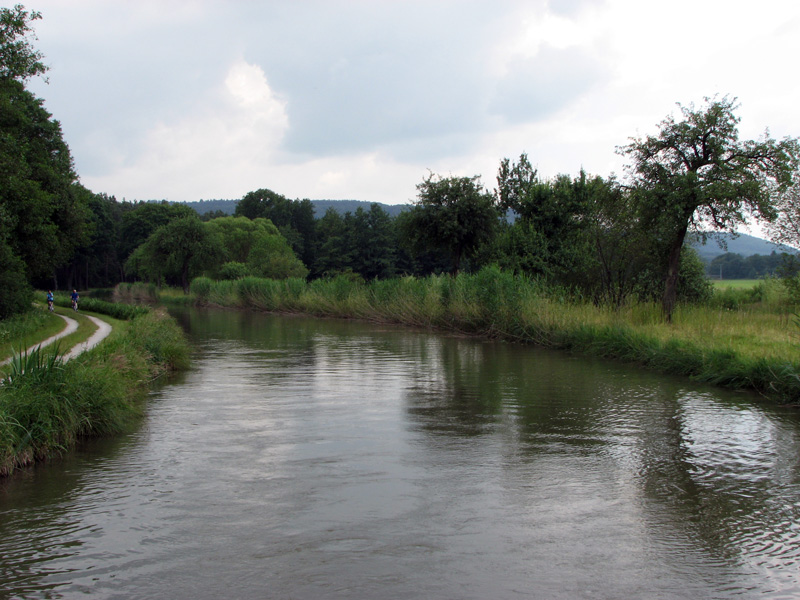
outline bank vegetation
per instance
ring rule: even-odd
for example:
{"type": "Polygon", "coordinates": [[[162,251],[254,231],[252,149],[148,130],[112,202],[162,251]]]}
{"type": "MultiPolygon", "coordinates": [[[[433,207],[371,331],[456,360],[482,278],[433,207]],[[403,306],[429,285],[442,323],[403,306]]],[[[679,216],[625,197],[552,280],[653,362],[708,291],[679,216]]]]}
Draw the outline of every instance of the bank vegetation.
{"type": "Polygon", "coordinates": [[[787,303],[782,284],[767,279],[751,290],[728,290],[716,293],[709,302],[677,305],[671,323],[665,323],[659,302],[631,302],[618,308],[582,300],[565,290],[543,284],[539,280],[489,267],[475,274],[443,275],[370,281],[344,276],[307,282],[303,279],[270,280],[253,278],[225,281],[197,278],[191,283],[192,296],[197,304],[274,312],[300,313],[324,317],[351,318],[404,325],[531,344],[638,364],[664,373],[675,374],[737,390],[751,390],[785,403],[800,403],[800,329],[791,304],[787,303]]]}
{"type": "Polygon", "coordinates": [[[12,362],[0,369],[0,468],[0,476],[5,476],[20,467],[61,454],[73,446],[79,439],[118,432],[133,423],[142,411],[142,399],[151,382],[165,373],[187,367],[189,348],[181,329],[164,311],[139,309],[129,322],[114,320],[114,332],[98,346],[68,361],[63,360],[63,348],[57,347],[24,351],[14,356],[12,362]]]}

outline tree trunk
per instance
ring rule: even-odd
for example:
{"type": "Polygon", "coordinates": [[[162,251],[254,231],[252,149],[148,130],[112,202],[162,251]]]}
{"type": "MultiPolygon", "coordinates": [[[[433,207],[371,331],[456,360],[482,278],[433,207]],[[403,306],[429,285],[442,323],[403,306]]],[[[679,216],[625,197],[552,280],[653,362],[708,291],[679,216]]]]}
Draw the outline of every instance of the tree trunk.
{"type": "Polygon", "coordinates": [[[662,302],[662,309],[667,323],[671,323],[672,317],[676,302],[681,253],[688,227],[684,227],[675,238],[669,249],[669,253],[665,281],[665,287],[662,302]]]}

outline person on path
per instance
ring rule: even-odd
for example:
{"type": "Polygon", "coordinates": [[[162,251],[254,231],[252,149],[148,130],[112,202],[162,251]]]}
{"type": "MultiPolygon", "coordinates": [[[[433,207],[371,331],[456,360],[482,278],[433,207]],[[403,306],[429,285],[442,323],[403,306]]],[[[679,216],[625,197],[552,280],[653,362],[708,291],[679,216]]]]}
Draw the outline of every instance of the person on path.
{"type": "Polygon", "coordinates": [[[49,311],[52,312],[54,311],[54,296],[52,291],[48,290],[47,296],[47,300],[49,311]]]}
{"type": "Polygon", "coordinates": [[[73,289],[73,291],[71,295],[73,309],[76,311],[78,310],[78,303],[79,295],[75,289],[73,289]]]}

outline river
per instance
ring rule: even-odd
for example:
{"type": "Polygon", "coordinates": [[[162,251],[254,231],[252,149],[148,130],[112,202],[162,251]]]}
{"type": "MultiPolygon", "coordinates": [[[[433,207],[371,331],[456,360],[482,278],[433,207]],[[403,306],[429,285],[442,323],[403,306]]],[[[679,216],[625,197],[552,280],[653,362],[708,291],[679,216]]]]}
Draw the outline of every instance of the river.
{"type": "Polygon", "coordinates": [[[88,442],[67,456],[0,480],[0,598],[324,599],[629,599],[800,598],[800,416],[795,409],[775,406],[753,395],[724,391],[606,361],[581,358],[535,348],[355,322],[188,309],[176,313],[197,348],[191,370],[151,391],[143,421],[123,436],[88,442]]]}

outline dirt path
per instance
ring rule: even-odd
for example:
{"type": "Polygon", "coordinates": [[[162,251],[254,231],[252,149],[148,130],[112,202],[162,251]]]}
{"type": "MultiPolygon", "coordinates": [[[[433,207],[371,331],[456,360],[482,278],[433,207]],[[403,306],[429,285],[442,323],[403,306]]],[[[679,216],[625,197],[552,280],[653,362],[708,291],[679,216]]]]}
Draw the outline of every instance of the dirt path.
{"type": "MultiPolygon", "coordinates": [[[[84,315],[95,324],[98,328],[87,340],[75,346],[64,356],[64,361],[73,358],[82,352],[95,346],[111,333],[112,328],[108,323],[90,315],[84,315]]],[[[66,322],[66,327],[58,333],[29,348],[28,351],[45,347],[66,336],[76,331],[79,325],[75,319],[60,314],[56,314],[66,322]]],[[[6,364],[11,361],[11,358],[0,361],[0,365],[6,364]]]]}
{"type": "Polygon", "coordinates": [[[82,352],[94,347],[111,333],[112,327],[105,321],[89,315],[84,315],[95,324],[98,328],[87,340],[75,346],[65,355],[64,359],[67,360],[73,358],[82,352]]]}

